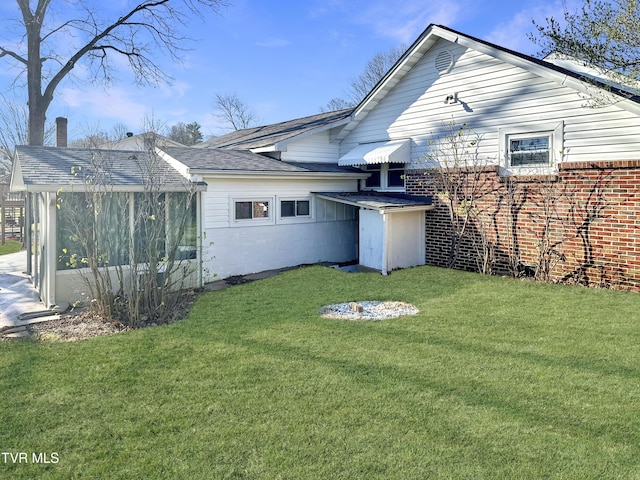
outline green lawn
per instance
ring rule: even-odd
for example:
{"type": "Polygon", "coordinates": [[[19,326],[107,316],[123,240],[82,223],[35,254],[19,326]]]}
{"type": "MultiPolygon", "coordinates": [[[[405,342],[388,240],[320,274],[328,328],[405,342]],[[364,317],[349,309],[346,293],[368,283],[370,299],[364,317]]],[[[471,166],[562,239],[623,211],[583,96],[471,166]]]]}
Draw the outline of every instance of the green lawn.
{"type": "Polygon", "coordinates": [[[12,240],[6,240],[4,245],[0,245],[0,255],[2,255],[19,252],[22,248],[22,243],[18,241],[12,240]]]}
{"type": "Polygon", "coordinates": [[[549,285],[426,267],[395,272],[387,277],[376,274],[351,274],[320,267],[290,271],[273,278],[204,295],[198,300],[188,320],[171,325],[72,343],[39,344],[29,341],[0,343],[0,451],[28,453],[29,463],[14,464],[0,455],[0,478],[289,479],[511,479],[558,478],[567,479],[640,478],[640,294],[549,285]],[[410,301],[420,308],[420,315],[378,322],[352,322],[319,318],[317,311],[323,304],[373,299],[410,301]],[[57,453],[58,464],[31,464],[32,453],[57,453]]]}

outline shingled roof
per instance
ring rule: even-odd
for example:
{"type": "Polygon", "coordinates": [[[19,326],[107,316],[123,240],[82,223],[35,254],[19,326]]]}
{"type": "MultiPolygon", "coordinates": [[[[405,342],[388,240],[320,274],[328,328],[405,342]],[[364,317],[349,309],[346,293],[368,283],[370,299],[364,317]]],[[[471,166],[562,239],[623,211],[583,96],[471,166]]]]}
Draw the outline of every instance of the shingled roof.
{"type": "Polygon", "coordinates": [[[12,176],[11,190],[16,191],[25,190],[54,191],[60,188],[79,189],[90,183],[97,170],[96,165],[100,165],[108,176],[104,183],[121,190],[142,190],[148,178],[152,176],[164,191],[178,191],[186,189],[187,181],[179,172],[163,161],[158,162],[150,161],[149,153],[139,151],[117,150],[103,150],[30,146],[17,146],[16,151],[16,159],[12,176]]]}
{"type": "Polygon", "coordinates": [[[250,172],[259,173],[300,174],[326,173],[345,174],[353,173],[362,174],[360,170],[348,167],[341,167],[336,164],[326,163],[287,162],[281,161],[245,150],[232,150],[211,148],[203,149],[197,149],[190,147],[165,147],[160,150],[190,169],[190,173],[246,173],[250,172]]]}
{"type": "Polygon", "coordinates": [[[337,124],[346,123],[354,109],[344,109],[336,111],[328,112],[274,124],[240,130],[208,140],[195,146],[197,148],[212,148],[248,150],[265,148],[301,135],[337,124]]]}

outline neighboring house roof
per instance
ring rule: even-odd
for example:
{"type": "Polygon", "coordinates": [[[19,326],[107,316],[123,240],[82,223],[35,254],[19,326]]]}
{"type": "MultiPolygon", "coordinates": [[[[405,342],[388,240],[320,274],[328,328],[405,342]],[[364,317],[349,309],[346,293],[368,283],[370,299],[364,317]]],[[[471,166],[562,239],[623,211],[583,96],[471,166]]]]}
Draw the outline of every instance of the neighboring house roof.
{"type": "Polygon", "coordinates": [[[165,137],[153,132],[142,133],[142,134],[127,136],[127,137],[113,142],[109,142],[100,146],[101,149],[126,150],[137,150],[141,151],[148,150],[155,147],[171,146],[178,147],[184,147],[185,145],[165,137]]]}
{"type": "Polygon", "coordinates": [[[336,164],[320,163],[285,162],[244,150],[230,150],[214,148],[196,149],[189,147],[166,147],[159,149],[171,158],[165,158],[169,163],[173,159],[186,167],[189,174],[199,174],[226,173],[279,174],[283,175],[298,174],[314,175],[319,174],[334,174],[341,175],[350,174],[362,177],[363,171],[348,167],[341,167],[336,164]]]}
{"type": "Polygon", "coordinates": [[[18,146],[12,172],[11,191],[56,191],[61,188],[73,191],[85,190],[87,183],[91,185],[91,177],[96,173],[96,165],[106,168],[104,184],[120,191],[141,191],[151,176],[163,191],[180,191],[185,189],[188,183],[180,173],[163,161],[152,162],[147,152],[127,150],[102,150],[29,146],[18,146]]]}
{"type": "Polygon", "coordinates": [[[328,112],[274,124],[240,130],[208,140],[195,146],[195,148],[211,148],[266,151],[282,149],[282,145],[278,145],[294,139],[348,123],[354,109],[344,109],[336,111],[328,112]]]}
{"type": "Polygon", "coordinates": [[[361,191],[359,192],[314,192],[318,197],[363,208],[367,209],[380,211],[415,210],[430,210],[436,207],[432,204],[432,197],[390,192],[361,191]]]}
{"type": "Polygon", "coordinates": [[[636,113],[640,113],[640,96],[632,94],[628,91],[586,75],[582,72],[571,70],[560,65],[543,60],[505,48],[459,32],[444,26],[432,24],[428,26],[418,38],[399,59],[396,63],[360,103],[354,110],[351,122],[342,129],[337,136],[337,141],[343,140],[366,116],[402,79],[435,44],[441,39],[470,48],[506,62],[523,68],[536,74],[583,92],[594,86],[599,87],[620,97],[619,105],[636,113]]]}

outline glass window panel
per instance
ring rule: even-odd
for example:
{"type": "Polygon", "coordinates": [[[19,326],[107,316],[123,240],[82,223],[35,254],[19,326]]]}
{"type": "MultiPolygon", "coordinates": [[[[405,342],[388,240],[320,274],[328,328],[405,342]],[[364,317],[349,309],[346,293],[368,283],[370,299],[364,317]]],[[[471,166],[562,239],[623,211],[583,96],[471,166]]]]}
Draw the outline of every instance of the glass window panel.
{"type": "Polygon", "coordinates": [[[268,218],[269,216],[269,202],[253,202],[253,218],[268,218]]]}
{"type": "Polygon", "coordinates": [[[281,216],[284,217],[294,217],[296,213],[295,212],[295,201],[282,201],[281,204],[281,216]]]}
{"type": "Polygon", "coordinates": [[[399,170],[390,170],[388,173],[388,187],[404,187],[404,169],[399,170]]]}
{"type": "Polygon", "coordinates": [[[235,220],[249,219],[253,218],[252,217],[252,202],[248,201],[249,202],[235,202],[235,220]]]}
{"type": "Polygon", "coordinates": [[[309,216],[310,212],[310,208],[309,201],[297,201],[296,204],[297,202],[296,209],[297,207],[296,214],[299,216],[309,216]]]}
{"type": "Polygon", "coordinates": [[[511,165],[514,166],[539,165],[545,165],[549,163],[550,153],[549,145],[550,143],[550,136],[543,136],[541,137],[517,138],[513,138],[509,140],[509,150],[511,165]]]}

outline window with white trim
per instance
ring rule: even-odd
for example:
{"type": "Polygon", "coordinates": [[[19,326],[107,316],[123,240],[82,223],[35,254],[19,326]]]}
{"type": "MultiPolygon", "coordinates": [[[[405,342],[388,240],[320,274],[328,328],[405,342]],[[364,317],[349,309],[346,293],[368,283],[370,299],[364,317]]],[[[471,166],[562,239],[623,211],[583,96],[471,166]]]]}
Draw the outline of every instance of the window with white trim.
{"type": "Polygon", "coordinates": [[[500,153],[504,161],[503,166],[513,174],[530,174],[554,170],[558,162],[562,161],[563,135],[564,126],[563,122],[553,123],[537,124],[516,126],[499,129],[500,153]]]}
{"type": "Polygon", "coordinates": [[[362,167],[364,171],[372,175],[363,182],[365,183],[364,188],[368,189],[389,190],[404,190],[405,167],[405,163],[383,163],[379,164],[373,164],[362,167]]]}
{"type": "Polygon", "coordinates": [[[234,220],[238,221],[251,220],[264,220],[270,218],[270,200],[234,200],[234,220]]]}
{"type": "Polygon", "coordinates": [[[280,205],[280,216],[284,218],[289,218],[304,217],[308,218],[311,214],[310,207],[310,200],[306,199],[304,200],[281,200],[280,205]]]}

